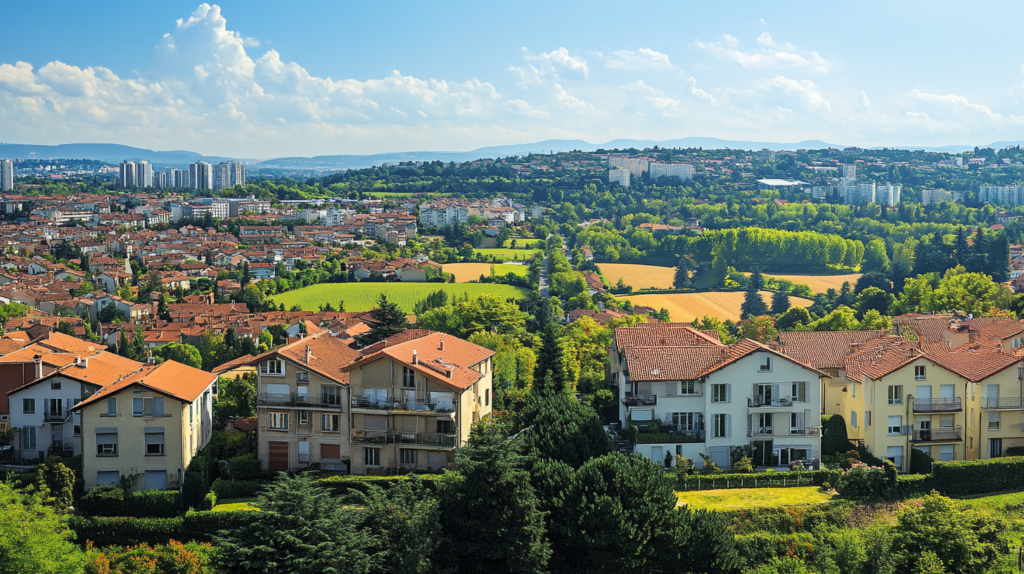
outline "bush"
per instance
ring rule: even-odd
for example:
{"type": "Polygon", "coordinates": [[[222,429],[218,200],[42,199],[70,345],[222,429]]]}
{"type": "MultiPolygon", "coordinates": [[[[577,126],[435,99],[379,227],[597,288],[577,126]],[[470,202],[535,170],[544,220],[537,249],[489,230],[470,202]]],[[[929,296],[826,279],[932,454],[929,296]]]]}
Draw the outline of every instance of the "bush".
{"type": "Polygon", "coordinates": [[[946,495],[975,494],[1004,490],[1012,490],[1024,488],[1024,457],[1005,457],[1000,458],[966,461],[934,462],[932,475],[937,490],[946,495]]]}
{"type": "Polygon", "coordinates": [[[745,456],[734,462],[731,470],[735,473],[752,473],[754,470],[752,459],[745,456]]]}
{"type": "Polygon", "coordinates": [[[821,416],[822,430],[821,451],[823,456],[844,452],[851,450],[851,446],[848,438],[845,420],[841,415],[826,415],[821,416]]]}
{"type": "Polygon", "coordinates": [[[124,491],[116,487],[107,485],[94,488],[82,496],[78,507],[85,515],[110,517],[119,516],[132,516],[142,518],[152,517],[156,518],[177,516],[181,509],[180,497],[176,491],[165,491],[149,490],[137,491],[129,494],[128,500],[124,500],[124,491]]]}
{"type": "Polygon", "coordinates": [[[761,532],[769,532],[777,534],[793,534],[803,532],[812,532],[819,527],[847,528],[852,513],[857,507],[855,502],[837,500],[821,505],[784,508],[758,508],[721,512],[730,520],[730,527],[737,535],[761,532]]]}
{"type": "Polygon", "coordinates": [[[221,500],[231,498],[250,498],[255,496],[261,491],[263,484],[258,482],[237,480],[232,481],[219,478],[214,481],[212,486],[212,490],[217,499],[221,500]]]}
{"type": "Polygon", "coordinates": [[[855,500],[859,499],[864,500],[891,496],[896,490],[897,477],[894,466],[890,461],[886,467],[875,467],[860,463],[856,464],[850,469],[840,474],[836,487],[837,491],[844,497],[855,500]]]}
{"type": "Polygon", "coordinates": [[[123,491],[118,487],[111,485],[106,485],[93,488],[84,494],[80,499],[78,508],[82,513],[92,516],[123,516],[122,512],[124,508],[123,491]]]}
{"type": "Polygon", "coordinates": [[[737,549],[745,570],[767,564],[777,557],[791,556],[804,557],[812,556],[814,551],[813,543],[815,538],[810,533],[787,534],[781,535],[762,531],[747,535],[737,536],[735,540],[737,549]]]}
{"type": "Polygon", "coordinates": [[[929,474],[932,472],[934,459],[927,453],[917,448],[911,448],[910,455],[910,474],[929,474]]]}
{"type": "Polygon", "coordinates": [[[168,543],[172,540],[186,541],[211,542],[218,531],[236,529],[252,522],[258,518],[258,512],[252,511],[222,512],[198,512],[190,511],[183,517],[167,518],[90,517],[72,516],[68,525],[75,533],[75,541],[84,546],[88,540],[96,546],[125,546],[143,544],[155,545],[168,543]]]}
{"type": "Polygon", "coordinates": [[[266,473],[263,469],[261,461],[253,454],[247,454],[230,459],[230,466],[231,478],[237,481],[257,481],[265,478],[266,473]]]}
{"type": "Polygon", "coordinates": [[[171,540],[168,544],[151,546],[147,544],[131,547],[108,547],[98,548],[91,546],[86,549],[86,560],[85,571],[89,573],[126,572],[159,572],[163,574],[194,574],[212,572],[212,564],[215,552],[211,544],[191,542],[184,544],[171,540]]]}
{"type": "Polygon", "coordinates": [[[200,541],[212,541],[214,535],[223,530],[234,530],[249,524],[253,522],[259,518],[259,512],[252,511],[210,512],[188,511],[182,519],[182,528],[189,538],[200,541]]]}
{"type": "Polygon", "coordinates": [[[203,500],[202,510],[212,510],[215,508],[217,501],[217,497],[215,492],[211,492],[207,493],[203,500]]]}
{"type": "Polygon", "coordinates": [[[208,489],[205,472],[196,470],[189,470],[185,472],[185,478],[182,491],[184,504],[189,508],[195,508],[201,506],[205,495],[208,489]]]}
{"type": "Polygon", "coordinates": [[[930,475],[914,474],[912,475],[902,475],[897,477],[896,496],[902,499],[925,495],[936,489],[935,479],[930,475]]]}
{"type": "MultiPolygon", "coordinates": [[[[318,480],[319,484],[334,491],[337,495],[344,495],[352,491],[367,493],[370,485],[374,485],[387,488],[397,483],[409,480],[408,476],[399,476],[377,477],[367,476],[337,475],[323,478],[318,480]]],[[[417,475],[425,487],[431,491],[436,490],[438,481],[441,475],[433,474],[417,475]]]]}

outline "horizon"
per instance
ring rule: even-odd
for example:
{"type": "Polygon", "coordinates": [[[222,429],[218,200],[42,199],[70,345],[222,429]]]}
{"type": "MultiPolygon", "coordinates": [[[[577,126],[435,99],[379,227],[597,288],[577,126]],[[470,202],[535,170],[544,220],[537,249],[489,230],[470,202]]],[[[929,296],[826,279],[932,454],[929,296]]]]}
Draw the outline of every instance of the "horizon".
{"type": "Polygon", "coordinates": [[[874,4],[854,13],[837,6],[809,7],[797,13],[783,7],[687,7],[651,2],[628,12],[611,3],[551,7],[528,3],[514,8],[453,4],[444,9],[396,2],[382,22],[378,6],[308,3],[283,12],[270,3],[227,1],[209,5],[185,0],[138,7],[130,13],[98,11],[88,5],[57,1],[49,18],[41,22],[31,6],[10,5],[0,61],[0,139],[28,146],[89,142],[251,159],[422,152],[468,152],[487,147],[527,145],[548,140],[581,140],[596,146],[619,139],[657,142],[692,137],[733,141],[795,143],[811,140],[861,148],[975,146],[1020,140],[1023,63],[1000,43],[1024,11],[1024,6],[997,2],[948,22],[942,3],[874,4]],[[95,40],[93,30],[114,26],[124,33],[117,43],[95,40]],[[950,35],[972,50],[948,52],[950,35]],[[834,33],[867,28],[875,30],[867,43],[861,33],[834,33]],[[379,25],[350,26],[361,20],[379,25]]]}

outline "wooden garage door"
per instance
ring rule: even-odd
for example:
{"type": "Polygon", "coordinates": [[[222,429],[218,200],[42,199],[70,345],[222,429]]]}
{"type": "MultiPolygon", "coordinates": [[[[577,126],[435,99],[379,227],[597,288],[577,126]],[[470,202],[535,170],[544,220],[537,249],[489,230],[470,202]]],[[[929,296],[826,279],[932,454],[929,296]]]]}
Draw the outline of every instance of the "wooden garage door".
{"type": "Polygon", "coordinates": [[[268,469],[274,471],[287,471],[289,467],[288,450],[288,442],[272,441],[268,443],[268,469]]]}
{"type": "Polygon", "coordinates": [[[321,460],[340,460],[340,445],[325,444],[321,444],[321,460]]]}

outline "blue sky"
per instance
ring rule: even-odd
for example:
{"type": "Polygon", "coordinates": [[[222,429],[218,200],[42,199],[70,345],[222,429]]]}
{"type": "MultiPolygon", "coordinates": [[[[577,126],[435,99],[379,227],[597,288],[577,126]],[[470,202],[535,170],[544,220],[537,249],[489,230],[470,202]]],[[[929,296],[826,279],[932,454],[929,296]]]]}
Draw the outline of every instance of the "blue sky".
{"type": "Polygon", "coordinates": [[[816,139],[847,145],[983,145],[996,140],[1024,140],[1024,54],[1016,40],[1024,11],[1022,3],[865,2],[852,5],[839,3],[523,2],[246,2],[231,0],[208,5],[194,2],[7,2],[0,44],[0,142],[41,144],[103,142],[251,158],[419,150],[470,150],[481,146],[576,138],[599,143],[615,138],[668,139],[695,136],[782,142],[816,139]]]}

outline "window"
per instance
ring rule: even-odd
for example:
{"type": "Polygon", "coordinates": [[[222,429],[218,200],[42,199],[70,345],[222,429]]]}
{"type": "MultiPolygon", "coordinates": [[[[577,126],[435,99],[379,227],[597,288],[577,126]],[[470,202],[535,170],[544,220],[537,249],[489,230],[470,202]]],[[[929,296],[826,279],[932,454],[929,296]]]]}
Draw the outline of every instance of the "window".
{"type": "Polygon", "coordinates": [[[871,426],[872,422],[871,421],[871,411],[865,411],[864,423],[865,427],[867,427],[871,426]]]}
{"type": "Polygon", "coordinates": [[[974,431],[975,425],[975,409],[971,407],[970,416],[970,429],[974,431]]]}
{"type": "Polygon", "coordinates": [[[454,421],[450,420],[436,420],[436,432],[440,434],[451,434],[455,432],[455,425],[454,421]]]}
{"type": "Polygon", "coordinates": [[[118,433],[116,428],[103,428],[96,431],[97,451],[97,456],[117,456],[118,433]]]}
{"type": "Polygon", "coordinates": [[[953,428],[955,419],[954,415],[941,415],[939,423],[940,428],[953,428]]]}
{"type": "Polygon", "coordinates": [[[990,412],[988,416],[988,430],[1000,430],[1001,416],[1000,418],[1001,413],[997,412],[990,412]]]}
{"type": "Polygon", "coordinates": [[[851,389],[852,397],[856,398],[857,396],[857,390],[858,386],[857,383],[855,383],[851,385],[851,389]]]}
{"type": "Polygon", "coordinates": [[[401,465],[406,466],[404,465],[416,467],[417,462],[417,451],[412,449],[400,449],[400,459],[401,465]]]}
{"type": "Polygon", "coordinates": [[[853,428],[857,428],[857,415],[856,411],[851,411],[851,417],[850,426],[853,428]]]}
{"type": "Polygon", "coordinates": [[[298,424],[308,424],[309,420],[310,411],[306,410],[299,410],[297,414],[298,416],[298,424]]]}
{"type": "Polygon", "coordinates": [[[915,380],[926,380],[926,367],[922,365],[918,365],[920,366],[915,366],[915,380]]]}
{"type": "Polygon", "coordinates": [[[762,358],[759,368],[759,372],[768,372],[772,371],[772,356],[766,356],[762,358]]]}
{"type": "Polygon", "coordinates": [[[164,397],[137,397],[133,399],[133,416],[139,417],[142,416],[164,416],[164,397]]]}
{"type": "Polygon", "coordinates": [[[112,485],[117,486],[120,482],[120,473],[117,471],[99,471],[97,474],[97,486],[112,485]]]}
{"type": "Polygon", "coordinates": [[[888,388],[888,404],[902,404],[902,385],[890,385],[888,388]]]}
{"type": "Polygon", "coordinates": [[[363,460],[364,466],[373,467],[380,466],[380,448],[363,448],[363,460]]]}
{"type": "Polygon", "coordinates": [[[27,451],[35,450],[37,448],[36,437],[36,427],[26,427],[22,429],[22,447],[26,457],[30,454],[27,451]]]}
{"type": "Polygon", "coordinates": [[[322,414],[321,420],[322,430],[326,432],[338,432],[339,428],[340,416],[336,414],[322,414]]]}
{"type": "Polygon", "coordinates": [[[58,416],[62,416],[62,402],[60,398],[49,398],[48,401],[48,413],[58,416]]]}
{"type": "Polygon", "coordinates": [[[757,416],[758,426],[758,430],[763,433],[764,432],[771,432],[773,428],[773,413],[759,413],[757,416]]]}
{"type": "Polygon", "coordinates": [[[792,391],[791,396],[793,401],[800,402],[806,402],[806,382],[792,382],[792,391]]]}
{"type": "Polygon", "coordinates": [[[691,412],[685,412],[681,413],[672,413],[672,425],[679,431],[695,431],[699,430],[699,424],[701,416],[701,413],[691,412]]]}
{"type": "Polygon", "coordinates": [[[107,401],[107,411],[106,416],[116,416],[117,412],[117,403],[116,398],[108,398],[107,401]]]}
{"type": "Polygon", "coordinates": [[[795,412],[790,414],[790,429],[801,429],[800,420],[800,414],[795,412]]]}
{"type": "Polygon", "coordinates": [[[727,388],[727,384],[713,384],[711,387],[712,395],[711,402],[716,403],[725,403],[729,401],[727,388]]]}
{"type": "Polygon", "coordinates": [[[485,393],[485,406],[489,406],[490,404],[490,400],[491,390],[486,388],[485,393]]]}
{"type": "Polygon", "coordinates": [[[939,445],[939,461],[951,461],[955,460],[955,445],[939,445]]]}
{"type": "Polygon", "coordinates": [[[902,433],[902,416],[888,416],[888,435],[898,435],[902,433]]]}
{"type": "Polygon", "coordinates": [[[714,436],[716,438],[725,438],[727,434],[727,428],[726,419],[727,415],[723,414],[713,414],[714,436]]]}
{"type": "Polygon", "coordinates": [[[283,362],[279,360],[269,360],[261,364],[261,374],[275,376],[283,376],[284,373],[283,362]]]}
{"type": "Polygon", "coordinates": [[[51,380],[51,390],[61,390],[61,381],[59,380],[51,380]]]}
{"type": "Polygon", "coordinates": [[[268,415],[267,428],[274,430],[287,430],[288,426],[288,413],[282,412],[270,412],[268,415]]]}
{"type": "Polygon", "coordinates": [[[415,388],[415,371],[407,367],[403,367],[403,376],[402,381],[403,387],[408,388],[415,388]]]}
{"type": "Polygon", "coordinates": [[[163,427],[145,428],[146,456],[161,456],[165,454],[165,445],[163,427]]]}
{"type": "Polygon", "coordinates": [[[23,414],[32,415],[36,413],[35,400],[34,398],[24,398],[23,401],[23,414]]]}
{"type": "Polygon", "coordinates": [[[680,381],[680,395],[696,395],[696,385],[695,381],[691,380],[680,381]]]}
{"type": "Polygon", "coordinates": [[[308,441],[298,441],[298,462],[309,462],[310,449],[310,445],[308,441]]]}
{"type": "Polygon", "coordinates": [[[769,405],[773,403],[773,384],[758,384],[756,387],[756,392],[758,403],[762,405],[769,405]]]}
{"type": "Polygon", "coordinates": [[[322,388],[321,398],[324,405],[331,405],[333,406],[340,405],[340,393],[338,387],[327,386],[322,388]]]}
{"type": "Polygon", "coordinates": [[[297,372],[297,380],[302,381],[308,381],[309,379],[309,373],[305,371],[301,371],[297,372]]]}

